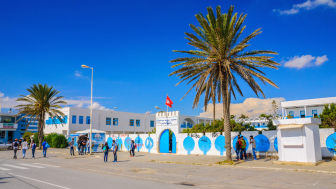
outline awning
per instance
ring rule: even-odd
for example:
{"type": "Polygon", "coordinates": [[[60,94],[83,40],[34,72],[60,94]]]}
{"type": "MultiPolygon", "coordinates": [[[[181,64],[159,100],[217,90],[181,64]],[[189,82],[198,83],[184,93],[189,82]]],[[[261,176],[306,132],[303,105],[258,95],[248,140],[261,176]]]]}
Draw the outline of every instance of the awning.
{"type": "Polygon", "coordinates": [[[286,124],[282,125],[280,125],[279,124],[278,129],[291,129],[298,128],[302,128],[304,124],[286,124]]]}
{"type": "MultiPolygon", "coordinates": [[[[85,130],[81,131],[79,131],[75,133],[81,134],[85,134],[90,133],[90,129],[85,130]]],[[[97,129],[92,129],[92,133],[107,133],[105,131],[95,130],[97,129]]]]}

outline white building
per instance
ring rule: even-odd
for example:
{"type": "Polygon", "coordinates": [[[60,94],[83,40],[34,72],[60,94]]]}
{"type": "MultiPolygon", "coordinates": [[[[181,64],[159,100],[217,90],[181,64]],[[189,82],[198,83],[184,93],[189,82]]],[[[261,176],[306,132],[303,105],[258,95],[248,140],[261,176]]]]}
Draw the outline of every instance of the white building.
{"type": "Polygon", "coordinates": [[[234,118],[235,122],[245,124],[251,124],[249,125],[256,127],[254,128],[260,130],[265,129],[267,128],[267,123],[268,125],[269,120],[264,117],[260,118],[258,117],[256,118],[248,118],[244,119],[240,118],[235,119],[234,118]]]}
{"type": "MultiPolygon", "coordinates": [[[[93,109],[93,116],[92,129],[95,129],[107,132],[107,134],[144,134],[149,132],[153,130],[156,126],[156,114],[146,114],[123,112],[116,111],[110,110],[97,110],[93,109]]],[[[67,107],[60,110],[67,116],[64,120],[65,124],[62,125],[57,119],[55,119],[57,124],[53,124],[52,118],[51,118],[46,115],[45,133],[48,134],[54,132],[66,135],[74,134],[78,131],[89,129],[91,120],[90,115],[90,109],[79,108],[71,107],[67,107]]],[[[210,119],[193,116],[180,115],[179,123],[181,131],[186,128],[192,128],[195,124],[200,123],[211,123],[210,119]]]]}
{"type": "Polygon", "coordinates": [[[309,99],[305,100],[289,101],[281,102],[282,112],[283,117],[287,117],[287,115],[290,115],[294,118],[308,118],[320,115],[322,112],[325,104],[327,104],[336,103],[336,97],[328,97],[330,98],[325,98],[309,99]]]}

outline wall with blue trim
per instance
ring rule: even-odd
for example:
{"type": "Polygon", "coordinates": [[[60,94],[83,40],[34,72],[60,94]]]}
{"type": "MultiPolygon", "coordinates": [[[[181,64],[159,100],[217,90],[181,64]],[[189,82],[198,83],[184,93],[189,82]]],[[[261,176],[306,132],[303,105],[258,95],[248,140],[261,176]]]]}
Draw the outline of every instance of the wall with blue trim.
{"type": "MultiPolygon", "coordinates": [[[[225,134],[221,135],[220,133],[204,133],[192,133],[188,136],[186,133],[176,134],[176,153],[182,155],[198,154],[199,155],[211,155],[226,156],[225,139],[225,134]]],[[[115,135],[117,134],[108,135],[107,133],[106,140],[110,145],[112,139],[116,140],[123,145],[121,149],[119,146],[119,150],[125,151],[129,151],[130,141],[133,140],[136,142],[137,146],[136,152],[158,153],[158,143],[156,134],[123,134],[115,135]]],[[[256,152],[257,151],[261,154],[266,152],[270,155],[277,155],[277,131],[263,131],[261,135],[256,131],[247,131],[241,133],[247,140],[248,143],[251,135],[254,136],[257,146],[256,152]]],[[[323,157],[332,157],[336,155],[336,133],[334,133],[334,129],[320,129],[320,134],[322,154],[323,157]]],[[[231,144],[233,148],[232,151],[233,156],[235,156],[235,152],[234,148],[235,146],[234,142],[237,138],[238,132],[231,132],[231,144]]],[[[248,144],[247,149],[248,154],[252,152],[252,146],[248,144]]]]}

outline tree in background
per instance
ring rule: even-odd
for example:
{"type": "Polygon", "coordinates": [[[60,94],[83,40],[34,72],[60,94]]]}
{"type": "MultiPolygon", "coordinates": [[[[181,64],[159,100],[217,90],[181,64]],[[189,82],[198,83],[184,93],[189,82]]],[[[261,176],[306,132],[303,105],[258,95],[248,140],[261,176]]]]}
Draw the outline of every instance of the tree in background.
{"type": "Polygon", "coordinates": [[[260,113],[259,118],[266,117],[264,118],[269,119],[273,116],[271,115],[261,114],[260,113]]]}
{"type": "Polygon", "coordinates": [[[31,132],[25,132],[22,137],[22,138],[26,139],[28,143],[31,143],[31,136],[35,134],[31,132]]]}
{"type": "Polygon", "coordinates": [[[324,109],[323,110],[321,115],[320,113],[321,123],[320,128],[336,128],[336,107],[334,103],[332,103],[331,105],[330,103],[330,108],[328,104],[324,105],[324,109]]]}
{"type": "Polygon", "coordinates": [[[237,116],[234,115],[230,115],[230,119],[233,119],[237,116]]]}
{"type": "Polygon", "coordinates": [[[223,125],[225,132],[226,157],[228,161],[232,161],[231,152],[231,138],[230,111],[231,95],[235,98],[237,93],[243,96],[242,90],[238,84],[237,75],[241,81],[245,81],[259,98],[259,92],[265,97],[264,93],[255,79],[256,78],[263,83],[268,83],[278,88],[276,84],[266,77],[264,72],[259,68],[269,68],[278,69],[279,63],[271,60],[273,57],[264,55],[266,54],[277,54],[276,52],[265,50],[245,50],[250,46],[249,41],[261,33],[259,28],[243,39],[240,38],[246,26],[243,25],[246,15],[233,13],[234,6],[230,7],[227,13],[222,14],[220,5],[216,7],[216,14],[211,7],[207,7],[208,15],[204,16],[200,13],[196,15],[198,21],[200,26],[197,27],[192,24],[190,26],[196,34],[189,33],[185,33],[189,42],[188,44],[196,48],[196,50],[182,51],[173,51],[176,52],[187,53],[186,57],[174,59],[170,62],[177,63],[171,67],[183,66],[169,75],[177,75],[181,80],[178,84],[188,80],[188,84],[193,83],[191,87],[187,92],[186,96],[194,87],[196,91],[193,107],[197,107],[198,100],[204,91],[204,87],[209,91],[216,89],[218,101],[223,103],[223,125]]]}
{"type": "MultiPolygon", "coordinates": [[[[24,114],[24,116],[20,118],[17,122],[24,118],[29,116],[32,122],[33,119],[34,121],[38,120],[38,137],[40,150],[44,136],[43,133],[45,126],[45,117],[47,113],[52,119],[52,123],[56,124],[56,118],[63,126],[65,114],[58,109],[61,109],[61,104],[65,105],[68,104],[64,101],[59,100],[65,97],[61,96],[57,96],[60,92],[45,84],[46,85],[38,84],[39,85],[35,84],[26,90],[30,93],[26,96],[20,95],[21,97],[16,100],[24,103],[25,104],[15,106],[19,111],[17,115],[24,114]]],[[[27,130],[29,123],[26,127],[26,131],[27,130]]]]}
{"type": "Polygon", "coordinates": [[[249,118],[249,117],[243,114],[242,113],[240,117],[238,118],[243,119],[249,118]]]}
{"type": "Polygon", "coordinates": [[[273,100],[272,103],[270,111],[273,118],[275,118],[279,116],[279,114],[277,114],[278,109],[278,105],[277,105],[275,100],[273,100]]]}

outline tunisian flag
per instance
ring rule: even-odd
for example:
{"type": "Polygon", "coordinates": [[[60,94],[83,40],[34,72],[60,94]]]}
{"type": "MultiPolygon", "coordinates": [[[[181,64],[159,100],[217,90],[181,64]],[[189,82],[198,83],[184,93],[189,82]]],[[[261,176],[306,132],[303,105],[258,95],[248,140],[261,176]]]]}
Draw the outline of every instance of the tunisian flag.
{"type": "Polygon", "coordinates": [[[173,102],[171,100],[168,96],[168,94],[166,100],[166,105],[170,107],[171,109],[172,107],[173,102]]]}

